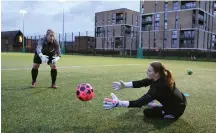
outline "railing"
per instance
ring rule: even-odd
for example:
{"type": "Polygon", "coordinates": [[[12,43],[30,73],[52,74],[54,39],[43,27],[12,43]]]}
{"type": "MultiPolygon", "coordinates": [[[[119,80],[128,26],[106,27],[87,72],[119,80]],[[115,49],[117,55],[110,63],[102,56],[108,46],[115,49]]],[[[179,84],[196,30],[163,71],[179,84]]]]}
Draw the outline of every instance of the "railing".
{"type": "MultiPolygon", "coordinates": [[[[64,41],[62,41],[62,35],[57,33],[56,38],[61,47],[61,49],[65,49],[65,54],[71,54],[98,55],[125,56],[123,57],[129,56],[136,57],[139,40],[139,31],[134,32],[133,36],[124,34],[126,36],[121,36],[122,40],[116,40],[117,35],[111,30],[111,36],[108,40],[108,37],[104,35],[94,38],[94,31],[90,32],[74,32],[65,34],[64,41]]],[[[154,35],[153,31],[146,31],[142,33],[142,46],[145,59],[146,58],[153,56],[164,58],[169,56],[186,57],[188,52],[193,52],[200,56],[204,58],[207,53],[209,49],[203,49],[203,45],[207,45],[207,41],[201,43],[201,44],[197,45],[197,40],[194,40],[194,44],[193,47],[188,45],[183,44],[179,38],[179,35],[172,35],[167,37],[167,42],[160,38],[156,38],[154,46],[154,35]],[[171,47],[172,45],[171,41],[168,41],[173,39],[171,38],[176,38],[177,41],[174,48],[171,47]],[[155,51],[154,49],[160,49],[159,51],[155,51]],[[160,43],[160,47],[158,47],[158,43],[160,43]],[[196,47],[200,45],[202,47],[196,47]],[[157,55],[160,53],[160,56],[157,55]]],[[[37,45],[37,41],[45,35],[36,36],[27,36],[25,40],[25,46],[26,52],[34,54],[37,45]]],[[[11,48],[7,46],[2,45],[2,52],[10,52],[21,51],[22,45],[18,48],[11,48]]],[[[216,58],[216,52],[215,47],[216,45],[212,45],[210,52],[211,52],[211,58],[216,58]]],[[[193,36],[185,36],[181,35],[180,38],[193,38],[193,36]]],[[[216,39],[212,39],[209,45],[216,43],[216,39]]],[[[164,31],[159,33],[164,34],[164,31]]]]}

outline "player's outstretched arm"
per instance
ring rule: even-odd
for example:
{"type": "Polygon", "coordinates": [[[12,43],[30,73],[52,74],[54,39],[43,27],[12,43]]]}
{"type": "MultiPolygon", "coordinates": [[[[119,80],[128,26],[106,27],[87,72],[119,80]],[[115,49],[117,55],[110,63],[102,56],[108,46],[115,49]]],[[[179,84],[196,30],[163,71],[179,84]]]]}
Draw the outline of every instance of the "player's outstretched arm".
{"type": "Polygon", "coordinates": [[[133,85],[133,89],[134,88],[146,87],[152,84],[152,80],[151,80],[147,78],[144,79],[135,81],[132,81],[133,85]]]}
{"type": "Polygon", "coordinates": [[[113,82],[112,84],[112,88],[116,91],[120,89],[127,88],[132,88],[133,86],[132,82],[125,82],[121,80],[118,82],[113,82]]]}
{"type": "Polygon", "coordinates": [[[106,98],[105,98],[103,102],[104,102],[104,105],[103,106],[105,110],[114,109],[112,108],[119,107],[128,107],[129,105],[129,101],[121,101],[116,97],[118,96],[115,96],[112,92],[111,95],[112,99],[106,98]]]}
{"type": "Polygon", "coordinates": [[[141,107],[146,105],[152,101],[154,100],[151,95],[147,94],[145,94],[140,98],[136,100],[130,101],[129,102],[129,106],[127,107],[134,108],[141,108],[141,107]]]}
{"type": "Polygon", "coordinates": [[[153,81],[147,78],[144,79],[130,82],[125,82],[121,80],[118,82],[113,82],[112,84],[112,88],[116,91],[120,89],[127,88],[135,88],[146,87],[150,85],[151,85],[152,82],[153,81]]]}
{"type": "Polygon", "coordinates": [[[105,98],[103,102],[104,102],[104,106],[103,104],[104,109],[108,110],[111,109],[112,109],[116,107],[120,107],[135,108],[141,108],[141,107],[146,105],[152,101],[153,100],[154,100],[151,95],[147,94],[145,94],[140,98],[136,100],[130,101],[122,101],[117,98],[117,96],[115,96],[112,92],[111,95],[112,99],[106,98],[105,98]]]}

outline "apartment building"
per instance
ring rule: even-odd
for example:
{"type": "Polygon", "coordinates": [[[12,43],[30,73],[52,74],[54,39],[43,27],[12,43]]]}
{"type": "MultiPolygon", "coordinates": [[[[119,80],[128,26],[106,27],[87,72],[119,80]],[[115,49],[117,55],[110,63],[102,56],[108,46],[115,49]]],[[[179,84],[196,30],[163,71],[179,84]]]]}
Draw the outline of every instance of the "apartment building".
{"type": "Polygon", "coordinates": [[[136,50],[138,42],[138,37],[139,25],[140,21],[139,20],[140,16],[139,12],[138,12],[124,8],[119,9],[100,12],[95,13],[95,29],[96,45],[96,49],[113,50],[136,50]]]}
{"type": "Polygon", "coordinates": [[[75,42],[72,46],[72,50],[75,51],[86,51],[94,49],[94,43],[95,45],[94,38],[95,37],[89,36],[75,36],[75,42]]]}
{"type": "Polygon", "coordinates": [[[142,1],[142,45],[143,49],[163,48],[166,49],[185,49],[216,50],[216,1],[142,1]]]}

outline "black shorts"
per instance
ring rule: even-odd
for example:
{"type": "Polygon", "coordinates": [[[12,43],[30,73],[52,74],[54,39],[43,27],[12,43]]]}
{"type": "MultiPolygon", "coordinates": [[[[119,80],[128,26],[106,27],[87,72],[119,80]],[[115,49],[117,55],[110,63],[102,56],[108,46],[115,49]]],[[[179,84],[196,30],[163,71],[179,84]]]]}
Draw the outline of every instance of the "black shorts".
{"type": "MultiPolygon", "coordinates": [[[[42,64],[41,57],[40,59],[39,55],[35,53],[34,55],[33,62],[34,63],[38,64],[42,64]]],[[[49,55],[49,61],[47,62],[48,66],[51,62],[53,58],[52,59],[53,55],[49,55]]]]}

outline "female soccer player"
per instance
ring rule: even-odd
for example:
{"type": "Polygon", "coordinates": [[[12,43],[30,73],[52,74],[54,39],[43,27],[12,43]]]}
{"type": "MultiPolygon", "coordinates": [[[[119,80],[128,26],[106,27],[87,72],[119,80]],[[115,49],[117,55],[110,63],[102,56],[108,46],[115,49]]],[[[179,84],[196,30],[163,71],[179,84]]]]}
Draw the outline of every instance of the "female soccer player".
{"type": "Polygon", "coordinates": [[[60,45],[58,43],[54,36],[54,31],[50,29],[48,30],[47,31],[46,36],[40,39],[37,44],[34,57],[33,62],[34,63],[31,71],[32,79],[32,87],[35,87],[36,85],[36,81],[38,73],[38,68],[39,68],[41,63],[44,63],[50,65],[51,71],[50,71],[52,82],[51,87],[53,88],[57,88],[56,83],[57,71],[55,63],[60,59],[61,55],[60,45]]]}
{"type": "Polygon", "coordinates": [[[155,118],[173,118],[177,119],[183,114],[186,107],[187,102],[185,97],[182,92],[180,92],[178,88],[176,88],[175,82],[171,73],[169,70],[167,70],[161,62],[152,62],[149,66],[147,72],[147,78],[141,80],[129,82],[122,82],[124,81],[117,82],[113,82],[112,85],[113,90],[117,90],[125,88],[137,88],[150,86],[150,88],[146,94],[145,94],[140,98],[136,100],[128,101],[121,101],[112,93],[111,92],[112,99],[106,98],[104,100],[104,109],[111,109],[116,107],[139,108],[146,105],[151,102],[151,101],[156,100],[160,102],[162,106],[150,107],[146,108],[143,112],[145,116],[155,118]]]}

